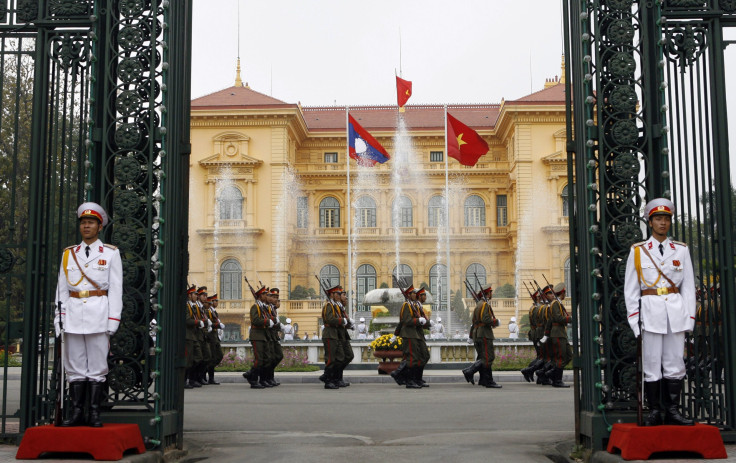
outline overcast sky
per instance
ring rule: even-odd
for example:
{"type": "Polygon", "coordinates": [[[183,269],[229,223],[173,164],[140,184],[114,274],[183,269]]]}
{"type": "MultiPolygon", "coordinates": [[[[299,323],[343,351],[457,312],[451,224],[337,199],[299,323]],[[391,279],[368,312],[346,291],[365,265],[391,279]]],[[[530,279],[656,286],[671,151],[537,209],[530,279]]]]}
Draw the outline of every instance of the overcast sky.
{"type": "Polygon", "coordinates": [[[301,102],[304,106],[334,105],[396,104],[395,75],[400,65],[400,39],[403,77],[413,82],[413,95],[409,103],[499,103],[502,98],[514,99],[543,88],[545,79],[559,75],[562,50],[562,12],[560,0],[463,0],[452,2],[436,0],[273,0],[256,2],[243,0],[194,0],[192,97],[196,98],[233,85],[239,41],[243,80],[253,89],[290,103],[301,102]],[[240,20],[240,38],[238,42],[238,16],[240,20]]]}

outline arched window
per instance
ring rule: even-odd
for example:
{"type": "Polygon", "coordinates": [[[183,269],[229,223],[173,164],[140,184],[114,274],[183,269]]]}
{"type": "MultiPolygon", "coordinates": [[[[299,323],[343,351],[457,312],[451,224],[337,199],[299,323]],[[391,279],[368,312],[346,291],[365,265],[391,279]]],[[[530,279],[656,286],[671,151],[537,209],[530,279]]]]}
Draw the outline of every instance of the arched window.
{"type": "MultiPolygon", "coordinates": [[[[465,277],[466,279],[476,291],[476,293],[481,289],[478,286],[478,282],[482,287],[486,287],[486,270],[481,264],[473,263],[466,268],[466,273],[465,277]],[[477,276],[477,282],[476,279],[476,274],[477,276]]],[[[466,287],[466,298],[471,298],[473,297],[468,289],[466,287]]]]}
{"type": "Polygon", "coordinates": [[[571,276],[570,260],[569,258],[565,260],[564,267],[564,280],[566,288],[568,293],[570,292],[571,276]]]}
{"type": "Polygon", "coordinates": [[[440,264],[436,264],[430,268],[429,280],[430,278],[429,286],[429,290],[435,298],[436,301],[439,301],[439,305],[438,310],[447,310],[449,299],[449,289],[447,283],[447,266],[440,264]]]}
{"type": "Polygon", "coordinates": [[[447,225],[446,216],[446,203],[444,197],[440,195],[437,195],[430,198],[428,205],[428,227],[437,227],[447,225]]]}
{"type": "Polygon", "coordinates": [[[480,196],[472,195],[465,200],[464,211],[465,209],[465,227],[478,227],[486,225],[486,217],[485,202],[480,196]]]}
{"type": "Polygon", "coordinates": [[[320,220],[320,228],[340,228],[340,205],[337,199],[333,197],[326,197],[321,201],[319,206],[320,220]]]}
{"type": "Polygon", "coordinates": [[[320,279],[323,283],[323,285],[326,285],[328,289],[340,284],[340,273],[337,267],[333,265],[325,265],[320,271],[320,279]]]}
{"type": "Polygon", "coordinates": [[[561,193],[562,211],[562,216],[565,217],[569,217],[569,205],[568,184],[567,186],[566,184],[561,193]]]}
{"type": "Polygon", "coordinates": [[[221,190],[217,199],[219,215],[217,220],[242,220],[242,214],[243,196],[239,189],[234,186],[230,185],[225,187],[221,190]]]}
{"type": "Polygon", "coordinates": [[[368,264],[364,264],[358,267],[356,276],[357,278],[357,311],[370,311],[370,307],[362,304],[362,302],[366,293],[376,288],[377,274],[375,268],[368,264]]]}
{"type": "Polygon", "coordinates": [[[403,282],[407,285],[413,285],[413,272],[411,268],[406,264],[401,264],[398,268],[399,271],[397,273],[397,267],[394,267],[392,274],[392,284],[391,286],[395,288],[398,287],[397,282],[397,278],[401,278],[403,282]]]}
{"type": "Polygon", "coordinates": [[[392,208],[392,226],[407,227],[413,227],[413,205],[410,199],[405,196],[400,196],[393,201],[392,208]]]}
{"type": "Polygon", "coordinates": [[[242,275],[242,270],[239,262],[233,259],[227,259],[220,265],[220,290],[219,297],[224,300],[240,300],[242,297],[241,287],[242,275]]]}
{"type": "Polygon", "coordinates": [[[356,226],[359,228],[371,228],[376,227],[376,205],[375,201],[372,197],[365,195],[367,196],[361,196],[356,202],[356,226]]]}

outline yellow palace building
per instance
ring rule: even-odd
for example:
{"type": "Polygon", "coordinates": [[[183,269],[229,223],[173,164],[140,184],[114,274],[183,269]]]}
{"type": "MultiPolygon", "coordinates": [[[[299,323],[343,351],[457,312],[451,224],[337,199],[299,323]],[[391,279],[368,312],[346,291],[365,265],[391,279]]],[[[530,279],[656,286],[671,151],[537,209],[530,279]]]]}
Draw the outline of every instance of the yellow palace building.
{"type": "Polygon", "coordinates": [[[501,323],[496,336],[505,337],[510,316],[523,317],[531,302],[522,282],[534,279],[543,284],[542,273],[553,283],[569,279],[568,195],[565,123],[564,79],[548,79],[543,89],[518,99],[492,104],[447,105],[447,112],[478,132],[491,148],[472,168],[445,156],[444,105],[408,105],[401,114],[395,106],[349,107],[350,114],[383,145],[392,157],[387,163],[360,168],[351,160],[348,191],[346,107],[304,107],[268,96],[243,85],[238,75],[235,86],[192,100],[189,231],[189,281],[219,294],[221,319],[227,324],[225,340],[247,338],[249,306],[254,302],[243,276],[255,287],[258,283],[280,288],[282,303],[279,313],[298,323],[300,334],[319,332],[321,304],[316,276],[350,290],[355,317],[371,318],[370,308],[361,304],[366,291],[392,285],[392,275],[398,272],[416,286],[424,283],[439,303],[433,305],[432,319],[439,315],[450,332],[466,329],[455,316],[448,318],[449,292],[461,291],[467,305],[473,302],[463,283],[465,277],[511,291],[495,302],[501,323]]]}

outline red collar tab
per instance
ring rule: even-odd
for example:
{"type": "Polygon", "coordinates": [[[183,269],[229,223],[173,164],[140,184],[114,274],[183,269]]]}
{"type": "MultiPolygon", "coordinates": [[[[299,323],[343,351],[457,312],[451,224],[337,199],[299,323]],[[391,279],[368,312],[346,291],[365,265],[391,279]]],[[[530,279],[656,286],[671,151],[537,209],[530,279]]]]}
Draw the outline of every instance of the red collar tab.
{"type": "Polygon", "coordinates": [[[676,250],[676,248],[674,244],[675,243],[670,242],[669,244],[670,244],[671,249],[676,250]]]}
{"type": "Polygon", "coordinates": [[[102,253],[104,252],[104,246],[99,246],[99,252],[102,253]]]}
{"type": "Polygon", "coordinates": [[[654,244],[650,241],[648,244],[648,249],[652,249],[653,245],[654,244]]]}
{"type": "Polygon", "coordinates": [[[80,246],[79,244],[75,250],[75,253],[78,253],[79,252],[81,248],[81,243],[80,246]]]}

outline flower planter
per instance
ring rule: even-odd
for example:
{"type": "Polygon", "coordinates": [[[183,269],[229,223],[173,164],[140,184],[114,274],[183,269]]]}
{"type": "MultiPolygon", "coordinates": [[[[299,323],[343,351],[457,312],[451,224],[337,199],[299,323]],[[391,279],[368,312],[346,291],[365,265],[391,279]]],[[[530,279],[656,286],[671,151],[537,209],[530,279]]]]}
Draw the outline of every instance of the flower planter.
{"type": "Polygon", "coordinates": [[[389,374],[398,368],[401,361],[403,355],[401,351],[393,350],[388,351],[374,351],[373,354],[375,357],[379,359],[378,368],[378,374],[389,374]]]}

